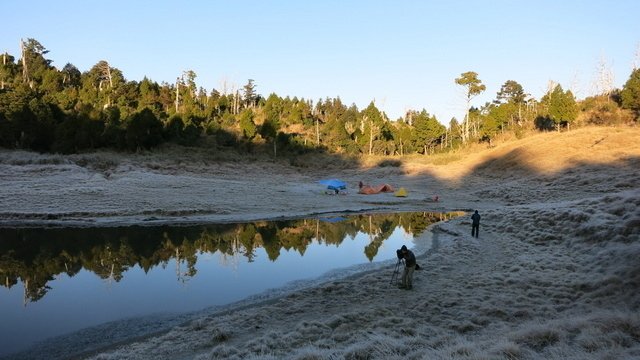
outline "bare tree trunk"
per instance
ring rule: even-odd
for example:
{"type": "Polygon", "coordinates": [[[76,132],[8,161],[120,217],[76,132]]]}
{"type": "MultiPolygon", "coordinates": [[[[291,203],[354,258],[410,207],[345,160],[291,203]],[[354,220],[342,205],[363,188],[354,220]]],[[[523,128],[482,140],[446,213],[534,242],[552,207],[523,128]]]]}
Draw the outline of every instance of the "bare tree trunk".
{"type": "Polygon", "coordinates": [[[26,306],[28,302],[28,295],[29,279],[27,278],[23,283],[24,288],[23,299],[23,307],[27,307],[26,306]]]}
{"type": "Polygon", "coordinates": [[[479,120],[475,120],[472,124],[471,130],[472,128],[473,132],[473,136],[474,138],[478,138],[478,134],[479,120]]]}
{"type": "Polygon", "coordinates": [[[21,48],[23,71],[22,70],[23,79],[23,83],[27,83],[29,79],[28,75],[28,71],[26,59],[26,54],[24,44],[24,42],[21,38],[20,44],[21,48]]]}
{"type": "Polygon", "coordinates": [[[369,149],[369,155],[372,155],[372,151],[373,133],[373,123],[371,119],[370,122],[370,132],[369,149]]]}
{"type": "Polygon", "coordinates": [[[176,79],[176,93],[175,108],[176,114],[178,113],[179,109],[179,93],[180,79],[178,76],[176,79]]]}
{"type": "Polygon", "coordinates": [[[181,273],[180,264],[181,258],[180,260],[180,255],[179,248],[176,248],[175,251],[175,255],[176,261],[175,259],[176,268],[175,270],[177,279],[180,281],[182,280],[181,273]]]}
{"type": "Polygon", "coordinates": [[[596,95],[601,95],[606,97],[607,104],[610,102],[610,96],[612,92],[614,80],[614,76],[612,71],[609,67],[604,57],[601,57],[598,66],[598,78],[595,85],[596,89],[596,95]]]}
{"type": "Polygon", "coordinates": [[[113,83],[111,74],[110,70],[110,66],[107,62],[106,65],[106,70],[108,81],[109,79],[110,88],[113,88],[113,83]]]}
{"type": "MultiPolygon", "coordinates": [[[[6,59],[7,55],[6,51],[3,55],[3,66],[6,66],[6,59]]],[[[5,87],[4,76],[1,81],[1,85],[0,89],[5,89],[5,87]]]]}
{"type": "Polygon", "coordinates": [[[464,122],[464,126],[462,134],[462,138],[464,144],[467,142],[469,138],[469,133],[470,109],[470,100],[468,97],[467,101],[466,112],[466,118],[464,122]]]}
{"type": "Polygon", "coordinates": [[[239,98],[239,90],[236,90],[234,98],[234,114],[236,114],[236,116],[239,112],[240,103],[239,98]]]}
{"type": "MultiPolygon", "coordinates": [[[[448,136],[449,130],[447,129],[445,129],[445,133],[444,144],[445,148],[447,146],[448,136]]],[[[442,147],[441,148],[442,150],[442,147]]]]}

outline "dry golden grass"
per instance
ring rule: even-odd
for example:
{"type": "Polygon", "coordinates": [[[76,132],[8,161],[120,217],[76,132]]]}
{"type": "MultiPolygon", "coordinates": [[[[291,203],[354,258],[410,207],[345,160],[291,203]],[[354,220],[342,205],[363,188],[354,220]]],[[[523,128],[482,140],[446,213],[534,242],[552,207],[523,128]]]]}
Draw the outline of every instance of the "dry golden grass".
{"type": "Polygon", "coordinates": [[[596,165],[614,163],[624,158],[635,156],[640,156],[640,128],[614,128],[592,127],[561,133],[544,133],[511,143],[506,144],[481,154],[475,159],[476,163],[484,163],[493,159],[497,159],[493,165],[493,170],[506,171],[516,162],[543,174],[555,173],[579,163],[596,165]]]}
{"type": "Polygon", "coordinates": [[[429,156],[409,156],[402,158],[402,166],[406,174],[412,174],[427,171],[440,178],[455,181],[467,176],[474,171],[497,173],[527,170],[542,174],[554,174],[577,164],[590,165],[615,164],[623,159],[640,158],[640,128],[622,127],[617,128],[605,127],[589,127],[567,132],[553,132],[541,133],[519,140],[507,141],[490,148],[485,144],[473,144],[466,148],[452,153],[429,156]]]}

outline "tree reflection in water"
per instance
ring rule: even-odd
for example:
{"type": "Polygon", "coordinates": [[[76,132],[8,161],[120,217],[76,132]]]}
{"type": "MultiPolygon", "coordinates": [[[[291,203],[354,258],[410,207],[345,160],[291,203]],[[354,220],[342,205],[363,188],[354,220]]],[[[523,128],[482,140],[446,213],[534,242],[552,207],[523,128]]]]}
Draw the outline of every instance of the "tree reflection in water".
{"type": "Polygon", "coordinates": [[[108,282],[119,282],[130,267],[139,266],[147,273],[151,268],[159,265],[165,268],[173,259],[176,264],[176,275],[179,282],[186,282],[197,274],[195,265],[199,254],[219,252],[229,259],[243,255],[250,263],[255,256],[256,249],[263,248],[271,261],[276,261],[283,249],[287,251],[294,250],[303,255],[311,242],[339,246],[347,237],[352,239],[359,233],[365,233],[370,240],[363,250],[367,258],[372,261],[384,241],[399,227],[412,236],[420,235],[430,224],[460,215],[456,213],[413,212],[390,214],[365,214],[349,216],[337,221],[326,219],[310,219],[193,226],[139,226],[104,228],[0,228],[0,278],[4,279],[2,286],[10,288],[21,281],[24,286],[24,304],[37,301],[45,296],[50,288],[47,284],[60,274],[66,273],[71,278],[84,268],[108,282]]]}

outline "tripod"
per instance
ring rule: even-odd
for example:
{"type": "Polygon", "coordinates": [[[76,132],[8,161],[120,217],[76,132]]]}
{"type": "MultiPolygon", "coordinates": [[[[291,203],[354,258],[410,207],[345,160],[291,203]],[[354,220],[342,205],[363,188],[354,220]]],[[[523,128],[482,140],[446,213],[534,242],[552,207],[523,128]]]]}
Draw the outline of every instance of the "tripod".
{"type": "Polygon", "coordinates": [[[397,284],[398,277],[400,270],[404,264],[404,259],[398,259],[394,269],[390,283],[391,284],[393,285],[397,284]]]}

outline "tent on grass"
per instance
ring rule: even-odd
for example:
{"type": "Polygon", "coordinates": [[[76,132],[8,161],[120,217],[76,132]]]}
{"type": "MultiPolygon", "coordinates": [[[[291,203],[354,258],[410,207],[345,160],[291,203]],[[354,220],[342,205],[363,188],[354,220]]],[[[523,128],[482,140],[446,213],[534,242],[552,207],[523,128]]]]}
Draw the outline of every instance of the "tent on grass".
{"type": "Polygon", "coordinates": [[[399,189],[393,194],[397,197],[407,197],[408,194],[406,189],[403,187],[402,187],[399,189]]]}
{"type": "Polygon", "coordinates": [[[359,183],[359,189],[358,193],[367,195],[378,194],[382,192],[393,192],[395,191],[393,187],[392,186],[388,184],[376,185],[373,186],[369,185],[365,185],[361,180],[359,183]]]}
{"type": "Polygon", "coordinates": [[[341,191],[346,189],[346,183],[343,181],[336,179],[327,179],[323,180],[320,180],[319,183],[323,185],[326,185],[328,190],[332,190],[333,191],[337,194],[341,191]]]}

